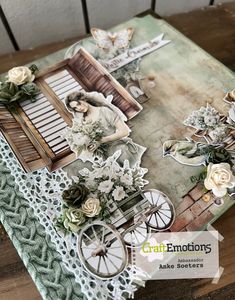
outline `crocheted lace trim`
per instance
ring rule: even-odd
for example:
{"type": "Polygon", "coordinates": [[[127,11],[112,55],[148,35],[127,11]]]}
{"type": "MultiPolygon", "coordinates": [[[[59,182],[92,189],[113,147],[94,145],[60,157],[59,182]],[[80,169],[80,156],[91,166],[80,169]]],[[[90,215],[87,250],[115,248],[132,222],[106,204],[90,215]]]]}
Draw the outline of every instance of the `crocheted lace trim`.
{"type": "Polygon", "coordinates": [[[44,226],[46,233],[50,236],[52,241],[55,245],[57,250],[60,254],[63,262],[68,271],[73,273],[76,281],[81,285],[81,290],[88,299],[124,299],[132,296],[137,287],[133,283],[134,273],[139,272],[133,266],[129,265],[121,274],[114,278],[109,280],[103,281],[93,277],[87,272],[81,264],[78,257],[77,252],[76,236],[72,234],[66,237],[60,235],[55,229],[53,220],[61,214],[61,193],[72,181],[62,169],[49,173],[46,168],[30,173],[25,173],[9,146],[2,135],[0,135],[0,144],[1,154],[9,169],[19,187],[20,192],[22,192],[25,199],[28,201],[40,223],[44,226]]]}

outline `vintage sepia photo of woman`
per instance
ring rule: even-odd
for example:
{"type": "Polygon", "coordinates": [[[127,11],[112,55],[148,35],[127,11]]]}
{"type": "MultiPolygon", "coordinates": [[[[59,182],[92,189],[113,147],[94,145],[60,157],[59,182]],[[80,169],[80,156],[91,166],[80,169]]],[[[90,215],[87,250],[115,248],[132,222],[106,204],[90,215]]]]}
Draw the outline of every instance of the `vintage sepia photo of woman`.
{"type": "Polygon", "coordinates": [[[113,105],[111,101],[113,97],[110,94],[106,99],[102,93],[94,92],[75,92],[68,94],[65,100],[66,108],[74,114],[73,127],[68,127],[64,135],[72,151],[76,153],[77,157],[84,161],[92,161],[96,155],[106,158],[114,154],[118,150],[122,150],[118,162],[122,165],[127,159],[132,167],[140,163],[143,154],[146,148],[135,143],[132,140],[129,136],[131,130],[130,129],[125,122],[127,121],[126,116],[122,113],[120,109],[113,105]]]}

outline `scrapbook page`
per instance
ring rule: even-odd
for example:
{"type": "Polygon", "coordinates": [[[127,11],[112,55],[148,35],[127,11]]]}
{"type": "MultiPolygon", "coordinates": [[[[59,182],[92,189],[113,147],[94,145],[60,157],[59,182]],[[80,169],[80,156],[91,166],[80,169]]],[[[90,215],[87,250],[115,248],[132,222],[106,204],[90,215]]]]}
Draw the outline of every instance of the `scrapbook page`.
{"type": "Polygon", "coordinates": [[[234,90],[229,91],[220,98],[215,99],[215,108],[203,98],[192,104],[179,97],[174,102],[159,89],[159,85],[165,86],[166,90],[174,96],[175,88],[170,74],[166,69],[164,74],[159,70],[158,59],[168,59],[164,52],[165,46],[174,49],[168,33],[166,39],[162,32],[154,36],[143,31],[136,41],[135,25],[133,21],[133,27],[126,27],[116,32],[107,32],[97,28],[91,29],[92,37],[79,42],[67,50],[64,60],[39,71],[35,64],[30,67],[17,67],[10,70],[0,88],[0,123],[2,156],[15,177],[21,191],[28,200],[35,214],[54,243],[67,269],[72,272],[79,283],[85,275],[99,290],[106,288],[109,296],[114,294],[118,297],[123,294],[122,286],[130,296],[138,283],[136,274],[142,271],[133,264],[132,256],[134,249],[138,249],[147,239],[150,232],[170,232],[202,230],[235,203],[233,199],[235,183],[234,174],[234,90]],[[225,103],[224,111],[217,110],[218,103],[225,103]],[[147,36],[142,43],[142,34],[147,36]],[[152,56],[157,52],[162,56],[152,56]]]}

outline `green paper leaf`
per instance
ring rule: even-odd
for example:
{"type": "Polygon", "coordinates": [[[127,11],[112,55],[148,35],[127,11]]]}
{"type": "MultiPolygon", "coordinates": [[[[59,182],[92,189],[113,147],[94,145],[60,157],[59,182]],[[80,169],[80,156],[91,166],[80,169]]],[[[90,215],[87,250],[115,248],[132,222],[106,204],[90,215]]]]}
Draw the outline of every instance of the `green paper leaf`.
{"type": "Polygon", "coordinates": [[[0,98],[8,100],[10,100],[12,96],[11,94],[7,92],[1,91],[0,94],[0,98]]]}
{"type": "Polygon", "coordinates": [[[23,85],[22,84],[21,90],[27,95],[32,97],[33,96],[38,95],[36,94],[40,93],[40,91],[36,84],[32,83],[27,83],[23,85]]]}
{"type": "Polygon", "coordinates": [[[17,85],[12,82],[5,82],[1,85],[0,90],[0,92],[3,92],[9,94],[10,96],[14,96],[18,91],[19,89],[17,85]]]}
{"type": "Polygon", "coordinates": [[[29,66],[30,71],[31,69],[32,74],[34,74],[39,70],[37,66],[34,64],[33,64],[29,66]]]}
{"type": "Polygon", "coordinates": [[[28,97],[25,97],[25,95],[24,91],[21,90],[17,92],[14,97],[11,98],[10,102],[15,102],[20,100],[24,100],[28,97]]]}

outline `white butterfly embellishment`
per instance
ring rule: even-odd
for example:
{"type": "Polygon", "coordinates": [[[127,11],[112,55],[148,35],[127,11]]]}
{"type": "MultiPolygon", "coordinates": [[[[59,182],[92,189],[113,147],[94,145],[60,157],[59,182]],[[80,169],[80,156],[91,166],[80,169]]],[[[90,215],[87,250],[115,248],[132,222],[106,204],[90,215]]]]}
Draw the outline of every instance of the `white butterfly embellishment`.
{"type": "Polygon", "coordinates": [[[120,49],[125,48],[129,45],[129,41],[131,40],[134,30],[134,29],[130,27],[114,33],[103,30],[97,28],[93,28],[91,29],[91,33],[96,42],[98,47],[107,50],[109,50],[113,48],[118,48],[120,49]]]}

